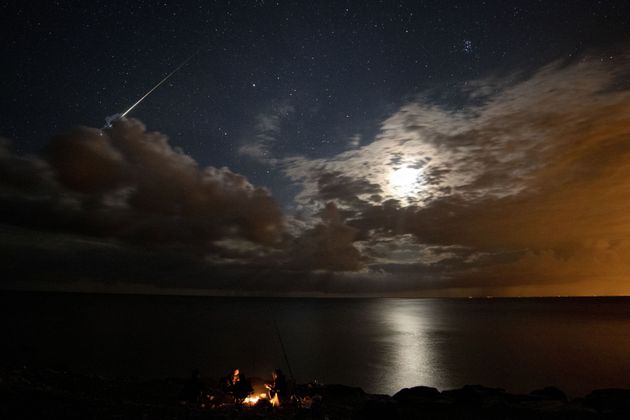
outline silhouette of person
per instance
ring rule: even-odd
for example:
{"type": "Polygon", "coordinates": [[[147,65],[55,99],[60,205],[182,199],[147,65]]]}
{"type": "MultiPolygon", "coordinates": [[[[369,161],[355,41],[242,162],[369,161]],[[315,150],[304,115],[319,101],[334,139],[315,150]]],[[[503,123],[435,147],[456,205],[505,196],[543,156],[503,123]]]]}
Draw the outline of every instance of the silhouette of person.
{"type": "Polygon", "coordinates": [[[186,403],[199,404],[201,401],[205,387],[204,383],[200,380],[200,373],[198,369],[193,369],[191,374],[191,378],[185,383],[181,393],[181,400],[186,403]]]}
{"type": "Polygon", "coordinates": [[[269,391],[269,395],[273,405],[281,405],[285,403],[289,400],[288,384],[285,376],[283,372],[279,369],[275,369],[272,373],[272,383],[265,384],[265,386],[269,391]]]}
{"type": "Polygon", "coordinates": [[[230,374],[222,380],[222,388],[225,393],[232,396],[235,400],[235,401],[240,403],[244,399],[253,391],[253,389],[249,381],[245,376],[238,368],[232,370],[230,374]]]}

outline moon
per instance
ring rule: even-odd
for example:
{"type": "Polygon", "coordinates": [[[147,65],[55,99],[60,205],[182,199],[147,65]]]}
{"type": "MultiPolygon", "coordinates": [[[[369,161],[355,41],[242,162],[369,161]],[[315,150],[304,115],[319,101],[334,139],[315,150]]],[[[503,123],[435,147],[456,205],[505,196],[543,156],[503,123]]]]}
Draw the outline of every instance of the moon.
{"type": "Polygon", "coordinates": [[[395,194],[400,197],[406,197],[413,193],[417,186],[421,171],[418,169],[407,167],[401,167],[391,172],[389,176],[389,183],[391,188],[395,194]]]}

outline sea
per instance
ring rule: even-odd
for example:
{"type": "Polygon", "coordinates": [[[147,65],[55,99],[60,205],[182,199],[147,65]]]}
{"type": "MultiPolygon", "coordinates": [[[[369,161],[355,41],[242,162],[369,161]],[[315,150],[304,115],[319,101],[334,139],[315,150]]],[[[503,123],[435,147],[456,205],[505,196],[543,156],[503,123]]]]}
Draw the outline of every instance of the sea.
{"type": "Polygon", "coordinates": [[[571,397],[583,396],[595,388],[621,387],[630,388],[630,298],[412,299],[356,299],[250,298],[21,292],[0,292],[1,357],[3,365],[23,365],[105,376],[145,378],[187,377],[193,369],[199,369],[203,377],[218,378],[237,367],[248,376],[269,377],[272,369],[279,368],[299,382],[339,383],[363,388],[366,392],[392,395],[403,388],[420,385],[450,389],[473,383],[503,388],[510,392],[524,392],[550,385],[560,387],[571,397]]]}

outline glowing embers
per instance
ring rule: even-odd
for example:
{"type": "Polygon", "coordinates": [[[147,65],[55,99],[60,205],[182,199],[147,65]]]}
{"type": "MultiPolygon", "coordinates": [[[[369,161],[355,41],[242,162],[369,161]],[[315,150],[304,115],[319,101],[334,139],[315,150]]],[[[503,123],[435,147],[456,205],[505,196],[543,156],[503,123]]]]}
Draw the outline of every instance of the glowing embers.
{"type": "MultiPolygon", "coordinates": [[[[254,394],[250,395],[243,400],[243,404],[247,405],[252,406],[256,405],[260,400],[267,400],[269,399],[267,394],[265,393],[260,393],[258,394],[254,394]]],[[[273,400],[271,402],[273,405],[273,400]]]]}
{"type": "Polygon", "coordinates": [[[389,174],[389,185],[391,190],[394,195],[400,198],[406,198],[413,194],[417,191],[421,176],[421,170],[410,167],[404,166],[394,170],[389,174]]]}

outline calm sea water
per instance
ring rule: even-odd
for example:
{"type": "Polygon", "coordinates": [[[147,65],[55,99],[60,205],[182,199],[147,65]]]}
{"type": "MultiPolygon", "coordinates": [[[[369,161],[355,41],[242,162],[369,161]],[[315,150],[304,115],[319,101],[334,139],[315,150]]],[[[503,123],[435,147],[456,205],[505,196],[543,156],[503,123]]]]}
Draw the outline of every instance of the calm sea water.
{"type": "Polygon", "coordinates": [[[22,363],[98,374],[146,377],[187,376],[192,368],[198,367],[204,376],[219,377],[231,367],[240,367],[247,375],[266,377],[275,366],[288,370],[282,354],[279,335],[284,343],[292,369],[298,381],[318,380],[327,383],[341,383],[363,387],[367,392],[392,394],[404,387],[423,385],[446,389],[473,383],[502,387],[514,392],[523,392],[551,384],[561,387],[572,396],[582,395],[594,388],[613,387],[630,387],[630,298],[516,299],[449,300],[445,299],[271,299],[16,293],[1,292],[0,304],[4,313],[0,318],[2,359],[7,363],[22,363]],[[274,317],[280,334],[275,331],[274,317]]]}

